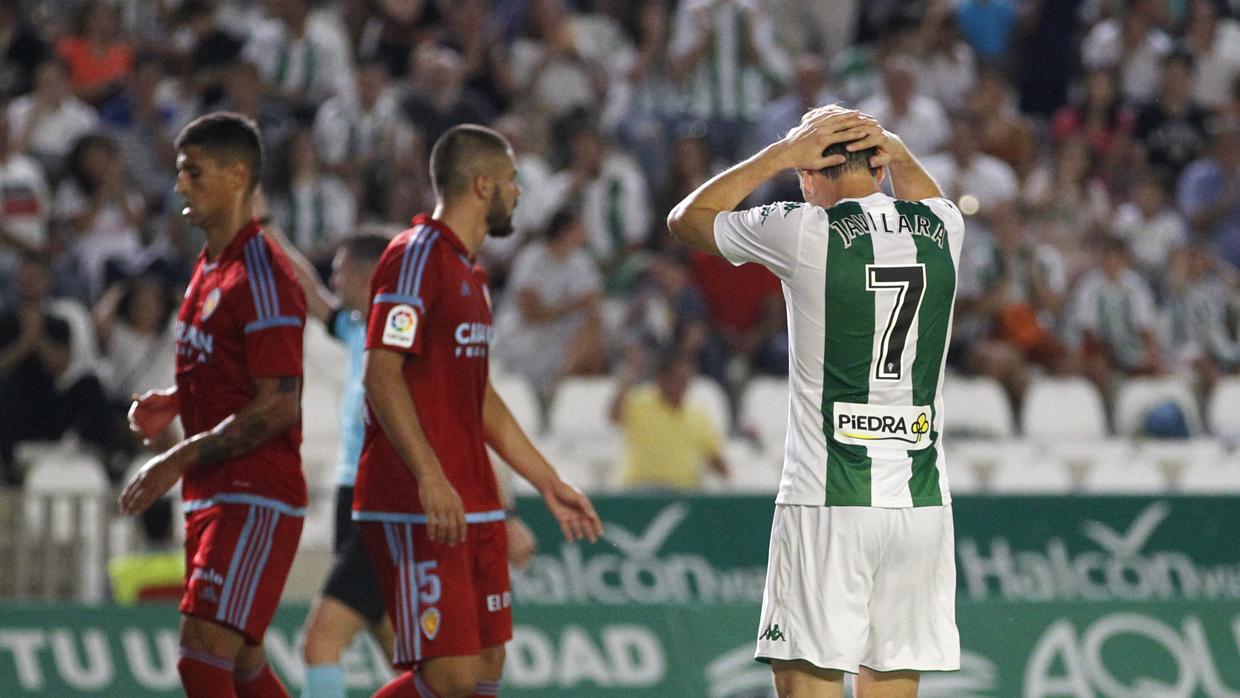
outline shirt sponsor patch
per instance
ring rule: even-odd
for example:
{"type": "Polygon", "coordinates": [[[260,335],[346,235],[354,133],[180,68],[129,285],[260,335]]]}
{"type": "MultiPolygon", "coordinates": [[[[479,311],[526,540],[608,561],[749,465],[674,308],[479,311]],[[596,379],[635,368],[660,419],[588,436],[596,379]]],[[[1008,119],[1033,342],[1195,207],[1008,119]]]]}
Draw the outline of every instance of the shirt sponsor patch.
{"type": "Polygon", "coordinates": [[[385,322],[383,337],[384,344],[400,348],[410,348],[413,344],[418,321],[416,314],[411,306],[404,304],[400,304],[391,308],[385,322]]]}
{"type": "Polygon", "coordinates": [[[834,440],[841,443],[875,447],[888,447],[906,450],[922,450],[931,444],[930,431],[931,408],[924,406],[890,406],[837,402],[834,405],[833,424],[834,440]]]}

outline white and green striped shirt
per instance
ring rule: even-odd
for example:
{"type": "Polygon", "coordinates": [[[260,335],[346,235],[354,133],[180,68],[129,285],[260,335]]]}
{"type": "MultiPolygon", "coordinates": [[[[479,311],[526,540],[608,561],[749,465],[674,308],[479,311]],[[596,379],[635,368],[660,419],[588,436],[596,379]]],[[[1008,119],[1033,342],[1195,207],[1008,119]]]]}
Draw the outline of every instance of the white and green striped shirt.
{"type": "Polygon", "coordinates": [[[944,198],[905,202],[877,193],[860,199],[844,199],[828,209],[788,201],[716,216],[714,234],[720,252],[734,264],[756,261],[781,278],[789,326],[789,424],[783,473],[777,503],[800,505],[903,507],[942,505],[951,502],[940,436],[943,432],[942,381],[956,289],[956,274],[965,229],[958,208],[944,198]]]}
{"type": "Polygon", "coordinates": [[[752,0],[737,0],[716,5],[702,0],[686,0],[680,4],[674,19],[669,51],[674,57],[691,53],[703,41],[708,42],[706,52],[689,78],[682,111],[699,118],[736,119],[756,121],[778,88],[788,81],[792,72],[791,62],[777,40],[774,20],[759,2],[753,10],[745,8],[752,0]],[[699,24],[695,14],[704,10],[711,16],[710,37],[703,37],[705,28],[699,24]],[[752,47],[755,60],[750,60],[747,45],[752,47]]]}

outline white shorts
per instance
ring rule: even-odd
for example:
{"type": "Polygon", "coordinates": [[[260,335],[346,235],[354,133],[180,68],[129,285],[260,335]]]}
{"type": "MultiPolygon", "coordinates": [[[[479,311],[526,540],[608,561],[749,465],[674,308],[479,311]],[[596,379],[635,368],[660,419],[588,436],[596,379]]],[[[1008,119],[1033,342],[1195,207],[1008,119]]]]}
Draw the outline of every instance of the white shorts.
{"type": "Polygon", "coordinates": [[[954,553],[954,531],[951,506],[896,508],[777,505],[773,521],[767,574],[755,657],[760,660],[805,660],[818,667],[856,673],[861,665],[879,671],[907,670],[943,671],[960,669],[959,636],[955,621],[956,575],[954,553]]]}

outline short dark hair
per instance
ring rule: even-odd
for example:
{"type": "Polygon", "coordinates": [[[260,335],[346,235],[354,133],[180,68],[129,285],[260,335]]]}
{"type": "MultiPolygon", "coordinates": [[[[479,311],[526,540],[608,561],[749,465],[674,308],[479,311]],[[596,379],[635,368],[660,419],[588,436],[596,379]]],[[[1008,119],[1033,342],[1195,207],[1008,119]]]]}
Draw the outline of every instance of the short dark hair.
{"type": "Polygon", "coordinates": [[[474,124],[464,124],[450,128],[435,143],[431,151],[430,166],[433,187],[437,196],[442,199],[448,199],[460,194],[467,189],[473,176],[477,174],[476,165],[481,159],[508,152],[509,145],[502,135],[492,129],[474,124]]]}
{"type": "Polygon", "coordinates": [[[263,149],[257,125],[248,117],[234,112],[213,112],[197,118],[184,127],[175,141],[176,150],[181,151],[190,146],[200,147],[212,157],[225,162],[241,161],[250,171],[248,188],[251,192],[258,185],[263,163],[263,149]]]}
{"type": "Polygon", "coordinates": [[[847,151],[847,143],[837,143],[829,146],[823,151],[823,156],[834,155],[842,155],[846,158],[844,163],[838,165],[821,168],[819,172],[830,179],[835,180],[840,178],[846,171],[868,171],[871,175],[875,175],[879,169],[870,165],[870,159],[878,153],[877,147],[856,151],[847,151]]]}
{"type": "Polygon", "coordinates": [[[341,244],[341,248],[357,260],[374,261],[380,259],[390,242],[390,239],[377,233],[369,232],[359,232],[345,239],[341,244]]]}

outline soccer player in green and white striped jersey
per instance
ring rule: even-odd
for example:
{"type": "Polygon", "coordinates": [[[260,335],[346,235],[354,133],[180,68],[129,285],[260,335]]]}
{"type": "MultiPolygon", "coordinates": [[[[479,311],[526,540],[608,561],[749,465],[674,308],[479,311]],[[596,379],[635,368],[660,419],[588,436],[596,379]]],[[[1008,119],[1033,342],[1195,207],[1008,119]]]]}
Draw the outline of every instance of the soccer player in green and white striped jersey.
{"type": "Polygon", "coordinates": [[[784,470],[778,495],[756,657],[772,663],[779,695],[842,696],[844,672],[858,673],[858,695],[915,696],[921,671],[959,669],[959,639],[954,615],[955,579],[952,515],[941,437],[943,432],[942,375],[954,304],[957,266],[964,234],[962,216],[898,138],[866,115],[832,106],[810,111],[786,137],[702,185],[670,212],[668,228],[684,243],[739,264],[752,261],[770,268],[782,281],[790,335],[790,404],[784,470]],[[796,168],[805,202],[774,203],[734,213],[733,209],[761,184],[785,169],[796,168]],[[881,193],[879,183],[890,175],[896,199],[881,193]]]}

